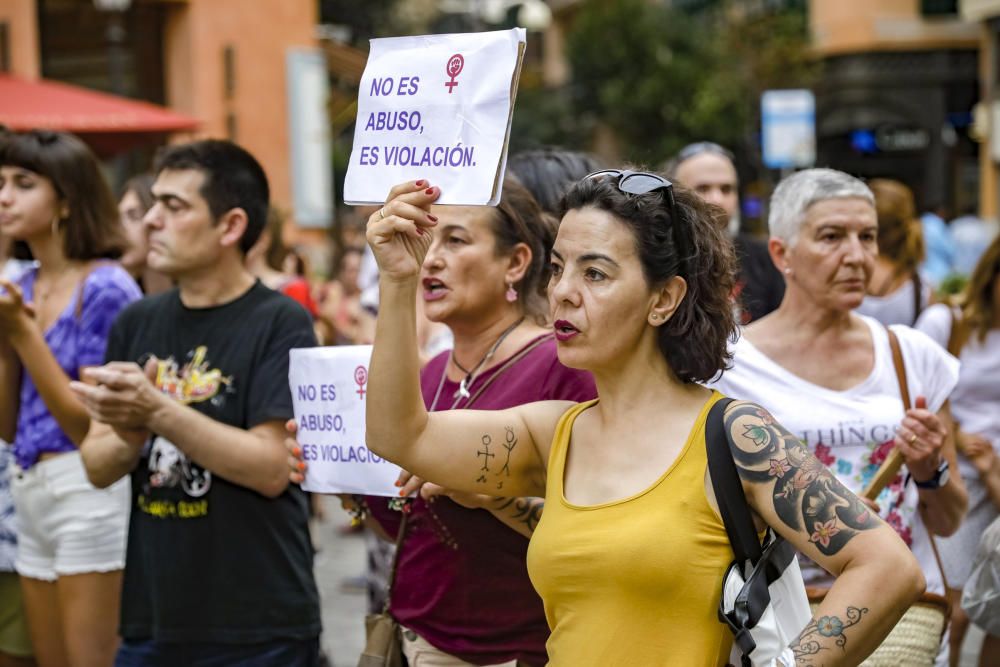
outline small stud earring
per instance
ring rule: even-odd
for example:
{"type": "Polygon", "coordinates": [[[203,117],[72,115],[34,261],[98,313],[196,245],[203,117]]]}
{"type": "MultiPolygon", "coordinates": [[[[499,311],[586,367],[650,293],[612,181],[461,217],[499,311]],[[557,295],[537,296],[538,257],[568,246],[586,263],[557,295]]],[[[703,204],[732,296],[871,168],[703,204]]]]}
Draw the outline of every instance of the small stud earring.
{"type": "Polygon", "coordinates": [[[792,273],[792,269],[789,267],[785,267],[783,271],[785,275],[791,275],[792,273]]]}

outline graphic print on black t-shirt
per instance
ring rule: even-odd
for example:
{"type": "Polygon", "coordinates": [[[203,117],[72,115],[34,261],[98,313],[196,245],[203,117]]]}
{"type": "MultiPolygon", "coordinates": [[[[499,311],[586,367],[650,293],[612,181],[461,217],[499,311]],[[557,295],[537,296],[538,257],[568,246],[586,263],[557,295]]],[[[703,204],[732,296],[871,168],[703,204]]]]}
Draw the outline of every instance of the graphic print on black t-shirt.
{"type": "MultiPolygon", "coordinates": [[[[196,518],[209,514],[208,499],[196,502],[160,500],[154,500],[150,497],[152,489],[180,487],[190,498],[201,498],[207,494],[212,484],[212,473],[190,460],[171,442],[161,436],[154,436],[147,451],[149,477],[136,502],[139,510],[160,518],[196,518]]],[[[223,408],[228,396],[236,393],[234,378],[218,368],[212,368],[208,355],[208,346],[200,345],[187,354],[188,361],[181,366],[172,356],[157,362],[155,385],[158,390],[183,404],[209,402],[215,407],[223,408]]]]}

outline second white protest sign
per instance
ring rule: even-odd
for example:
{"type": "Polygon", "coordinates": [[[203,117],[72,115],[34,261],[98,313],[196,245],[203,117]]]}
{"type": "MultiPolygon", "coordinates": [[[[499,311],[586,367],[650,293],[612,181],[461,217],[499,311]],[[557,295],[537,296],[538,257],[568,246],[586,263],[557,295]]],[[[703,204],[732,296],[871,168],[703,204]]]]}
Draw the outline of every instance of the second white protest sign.
{"type": "Polygon", "coordinates": [[[295,418],[298,428],[297,438],[308,466],[302,488],[308,491],[323,493],[342,493],[396,496],[399,491],[394,485],[401,468],[369,451],[365,445],[367,371],[371,356],[372,346],[337,346],[321,348],[295,349],[290,351],[289,379],[295,418]]]}

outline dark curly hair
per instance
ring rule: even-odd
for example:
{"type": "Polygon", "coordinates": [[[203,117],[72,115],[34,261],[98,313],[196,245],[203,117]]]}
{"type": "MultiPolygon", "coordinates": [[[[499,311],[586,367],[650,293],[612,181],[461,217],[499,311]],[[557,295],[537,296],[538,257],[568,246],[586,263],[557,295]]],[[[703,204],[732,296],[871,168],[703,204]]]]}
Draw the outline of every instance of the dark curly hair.
{"type": "Polygon", "coordinates": [[[507,176],[504,181],[500,202],[492,211],[491,222],[496,241],[496,252],[499,257],[511,253],[518,243],[525,243],[531,250],[532,256],[531,261],[522,279],[515,286],[525,315],[543,327],[548,322],[549,312],[546,291],[551,271],[549,253],[555,239],[558,223],[552,216],[544,212],[529,190],[513,177],[507,176]]]}
{"type": "Polygon", "coordinates": [[[564,195],[562,213],[590,206],[609,213],[619,219],[633,232],[640,261],[648,286],[657,288],[676,275],[681,277],[688,283],[686,295],[671,318],[658,329],[658,342],[661,353],[679,380],[688,383],[709,381],[729,367],[732,355],[728,347],[737,332],[731,297],[735,281],[735,255],[732,244],[718,220],[721,210],[704,202],[699,196],[685,189],[674,187],[675,208],[672,213],[665,191],[659,190],[641,195],[625,194],[617,188],[617,177],[596,177],[580,180],[564,195]]]}
{"type": "Polygon", "coordinates": [[[539,149],[520,152],[512,156],[508,163],[508,173],[512,172],[517,178],[532,194],[544,210],[553,215],[557,214],[560,202],[567,189],[580,178],[603,167],[597,158],[587,153],[564,150],[553,146],[539,149]]]}

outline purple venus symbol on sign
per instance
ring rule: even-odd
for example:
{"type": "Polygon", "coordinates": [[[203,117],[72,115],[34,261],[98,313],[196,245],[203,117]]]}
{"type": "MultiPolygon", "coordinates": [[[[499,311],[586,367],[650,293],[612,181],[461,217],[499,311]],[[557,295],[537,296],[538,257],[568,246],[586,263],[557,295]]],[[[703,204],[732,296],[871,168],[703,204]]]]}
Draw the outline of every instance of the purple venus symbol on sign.
{"type": "Polygon", "coordinates": [[[363,366],[359,366],[355,369],[354,376],[355,383],[358,385],[358,390],[355,391],[359,394],[359,399],[363,399],[366,392],[364,387],[367,382],[368,376],[367,369],[363,366]]]}
{"type": "Polygon", "coordinates": [[[449,94],[453,93],[453,88],[459,84],[455,79],[461,72],[464,67],[464,57],[460,54],[454,54],[449,59],[447,63],[446,70],[447,75],[450,77],[450,81],[446,82],[445,86],[449,88],[449,94]]]}

